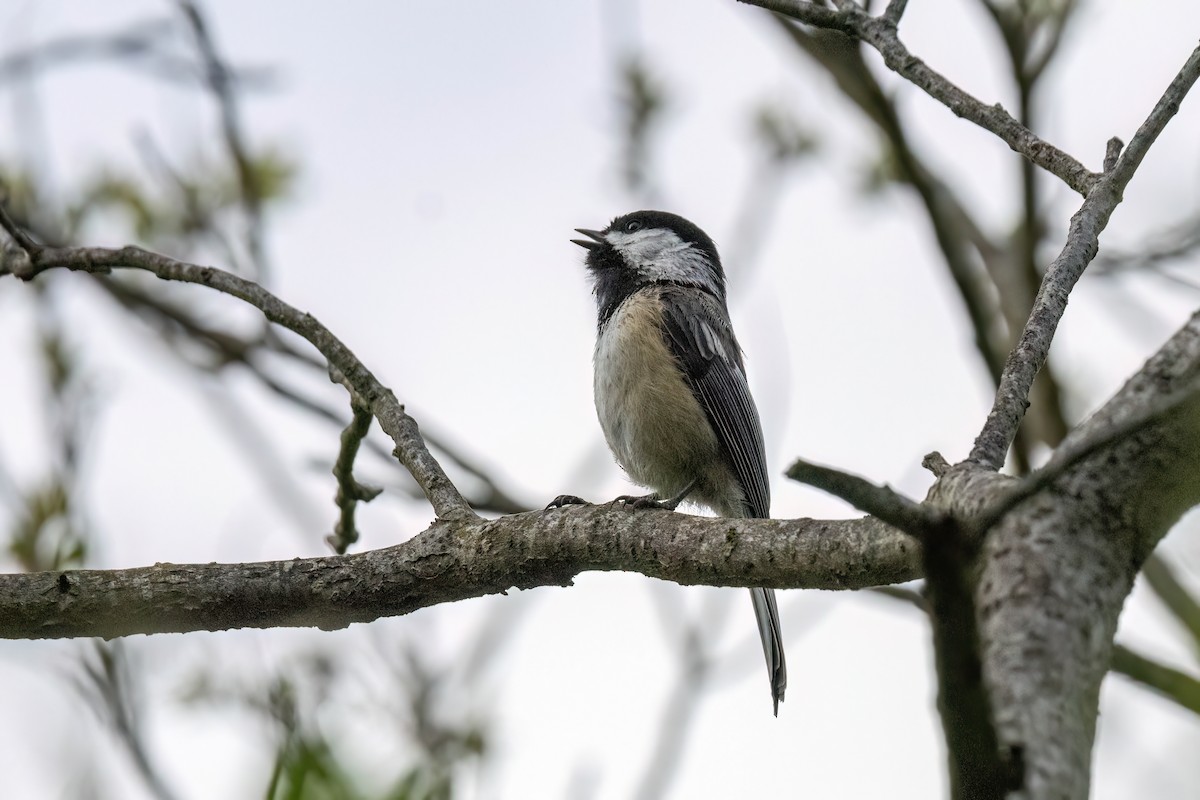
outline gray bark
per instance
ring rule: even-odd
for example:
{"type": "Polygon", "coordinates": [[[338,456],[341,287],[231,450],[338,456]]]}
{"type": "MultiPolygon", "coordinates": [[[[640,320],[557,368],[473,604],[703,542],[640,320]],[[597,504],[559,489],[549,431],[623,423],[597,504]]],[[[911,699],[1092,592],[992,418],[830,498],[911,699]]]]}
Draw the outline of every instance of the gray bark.
{"type": "Polygon", "coordinates": [[[636,511],[608,504],[505,516],[494,521],[471,517],[436,521],[417,537],[394,547],[351,555],[243,564],[164,564],[124,570],[86,570],[0,575],[0,638],[116,637],[132,634],[297,626],[333,629],[467,598],[541,586],[566,586],[580,571],[626,570],[685,584],[853,589],[908,580],[919,577],[920,549],[909,537],[872,518],[839,521],[717,519],[654,511],[636,511]]]}

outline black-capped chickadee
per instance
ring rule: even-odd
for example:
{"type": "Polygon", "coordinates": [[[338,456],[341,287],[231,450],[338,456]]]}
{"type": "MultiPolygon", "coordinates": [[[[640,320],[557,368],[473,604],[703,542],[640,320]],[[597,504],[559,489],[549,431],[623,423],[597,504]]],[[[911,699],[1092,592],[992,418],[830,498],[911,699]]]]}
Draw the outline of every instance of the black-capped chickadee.
{"type": "MultiPolygon", "coordinates": [[[[598,332],[594,356],[594,396],[599,419],[610,449],[630,478],[656,493],[645,498],[622,498],[636,507],[676,508],[686,497],[726,517],[768,518],[770,495],[761,427],[727,309],[725,277],[714,243],[700,228],[678,215],[645,209],[616,218],[602,231],[576,229],[588,239],[571,240],[588,250],[586,264],[592,278],[599,311],[598,332]]],[[[768,670],[776,716],[786,687],[786,670],[776,598],[773,589],[750,589],[768,670]]],[[[583,501],[563,495],[550,506],[583,501]]]]}

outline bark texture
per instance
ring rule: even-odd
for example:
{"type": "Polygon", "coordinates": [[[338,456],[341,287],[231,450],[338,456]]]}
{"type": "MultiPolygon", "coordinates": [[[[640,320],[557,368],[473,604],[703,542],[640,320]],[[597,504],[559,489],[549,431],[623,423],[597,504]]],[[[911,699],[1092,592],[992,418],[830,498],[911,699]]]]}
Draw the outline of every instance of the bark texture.
{"type": "MultiPolygon", "coordinates": [[[[1200,364],[1200,318],[1197,314],[1100,411],[1073,432],[1059,450],[1064,454],[1091,438],[1105,439],[1110,429],[1138,416],[1147,420],[1139,429],[1080,459],[1002,518],[984,539],[976,598],[984,675],[1001,744],[1020,753],[1026,774],[1019,798],[1086,798],[1090,784],[1090,756],[1094,741],[1100,685],[1112,659],[1117,619],[1144,559],[1180,516],[1200,500],[1200,364]],[[1163,406],[1163,397],[1185,397],[1186,401],[1163,406]]],[[[941,478],[930,499],[967,517],[978,516],[988,502],[1001,501],[1014,485],[1013,479],[963,464],[941,478]]]]}
{"type": "Polygon", "coordinates": [[[444,603],[517,589],[569,585],[574,576],[586,570],[627,570],[684,584],[794,588],[855,589],[919,578],[920,549],[911,538],[872,518],[839,521],[714,519],[667,512],[632,510],[609,504],[506,516],[493,521],[471,517],[437,521],[411,541],[389,548],[352,555],[240,564],[159,564],[144,568],[0,575],[0,638],[114,637],[137,634],[257,627],[314,627],[334,629],[444,603]]]}

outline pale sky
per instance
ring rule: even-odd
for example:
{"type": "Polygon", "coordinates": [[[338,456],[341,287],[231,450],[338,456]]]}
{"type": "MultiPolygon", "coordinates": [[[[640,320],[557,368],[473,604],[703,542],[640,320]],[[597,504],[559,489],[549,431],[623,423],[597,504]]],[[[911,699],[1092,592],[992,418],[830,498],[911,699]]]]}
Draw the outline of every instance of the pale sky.
{"type": "MultiPolygon", "coordinates": [[[[731,1],[318,3],[207,3],[219,43],[236,64],[275,69],[279,85],[243,102],[252,145],[279,147],[302,164],[297,193],[268,219],[275,292],[333,329],[417,416],[490,465],[514,494],[534,505],[567,491],[602,500],[632,490],[604,450],[590,395],[594,309],[572,229],[599,226],[640,204],[620,188],[614,57],[635,44],[672,93],[670,116],[653,148],[661,206],[689,217],[711,234],[727,258],[733,314],[767,435],[776,516],[853,516],[853,509],[781,476],[794,456],[839,466],[922,497],[931,480],[918,463],[933,448],[954,461],[964,456],[990,405],[990,390],[963,313],[915,199],[898,189],[865,199],[858,187],[876,142],[823,73],[788,50],[760,11],[731,1]],[[752,263],[737,263],[736,219],[753,173],[749,115],[765,99],[783,104],[821,139],[821,153],[790,172],[752,263]]],[[[337,632],[275,631],[135,637],[127,642],[150,678],[152,748],[183,799],[260,795],[270,763],[268,732],[243,716],[182,708],[180,688],[202,666],[247,676],[322,646],[361,654],[362,670],[397,641],[415,642],[436,663],[457,659],[490,614],[521,610],[502,659],[477,686],[496,715],[492,767],[462,783],[465,798],[628,797],[645,768],[674,671],[671,615],[723,608],[719,677],[699,705],[672,798],[775,796],[931,798],[945,793],[927,625],[911,609],[879,596],[792,591],[781,595],[791,683],[775,720],[744,590],[686,589],[627,574],[584,574],[574,586],[486,598],[337,632]]],[[[333,459],[337,432],[264,400],[246,376],[230,376],[236,397],[304,488],[304,503],[283,509],[190,378],[141,326],[126,324],[75,275],[54,283],[101,401],[83,481],[101,540],[94,567],[286,558],[321,554],[335,515],[332,478],[311,463],[333,459]]],[[[89,63],[59,69],[36,82],[43,129],[33,143],[13,123],[26,98],[0,86],[0,157],[8,160],[41,145],[52,191],[68,191],[106,162],[130,165],[144,175],[136,137],[150,135],[177,164],[220,152],[213,107],[194,93],[123,68],[89,63]]],[[[1200,7],[1189,0],[1163,0],[1151,14],[1140,2],[1091,2],[1081,11],[1043,92],[1042,134],[1095,169],[1110,135],[1128,140],[1197,42],[1200,7]]],[[[119,798],[148,796],[61,676],[77,643],[0,643],[0,742],[4,797],[74,797],[71,778],[50,768],[64,751],[95,762],[119,798]]],[[[1073,297],[1052,354],[1080,415],[1101,404],[1198,305],[1200,295],[1151,278],[1084,278],[1073,297]]],[[[1093,796],[1176,796],[1194,791],[1198,779],[1185,755],[1200,746],[1198,720],[1114,677],[1103,688],[1093,796]]],[[[1013,225],[1017,167],[1008,148],[902,82],[890,80],[919,148],[995,231],[1013,225]]],[[[1101,244],[1130,246],[1200,206],[1200,97],[1190,97],[1134,179],[1101,244]]],[[[34,486],[45,465],[30,288],[0,280],[1,457],[20,485],[34,486]]],[[[998,42],[975,5],[912,1],[900,32],[912,51],[984,100],[1014,107],[998,42]]],[[[163,2],[9,2],[0,6],[3,53],[68,34],[120,29],[126,21],[173,13],[163,2]]],[[[391,776],[409,754],[390,750],[386,715],[361,688],[326,719],[366,771],[391,776]]],[[[1119,639],[1194,671],[1181,639],[1140,589],[1128,605],[1119,639]]],[[[361,511],[362,548],[385,547],[423,530],[431,511],[392,492],[361,511]]],[[[239,327],[254,320],[234,303],[193,288],[150,284],[239,327]]],[[[1055,243],[1079,200],[1047,176],[1055,243]]],[[[1172,534],[1164,546],[1196,571],[1195,519],[1172,534]]],[[[122,244],[129,232],[96,228],[94,244],[122,244]]],[[[368,461],[365,479],[396,483],[379,462],[368,461]]],[[[340,389],[319,387],[341,409],[340,389]]]]}

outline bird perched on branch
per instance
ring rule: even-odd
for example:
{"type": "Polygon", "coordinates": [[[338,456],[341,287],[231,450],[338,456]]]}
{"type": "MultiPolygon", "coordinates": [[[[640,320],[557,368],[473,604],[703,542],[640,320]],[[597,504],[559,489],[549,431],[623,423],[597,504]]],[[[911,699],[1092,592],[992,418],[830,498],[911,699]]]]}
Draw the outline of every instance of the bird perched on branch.
{"type": "MultiPolygon", "coordinates": [[[[740,349],[733,332],[727,308],[724,272],[714,243],[698,226],[673,213],[644,210],[617,217],[603,230],[576,229],[587,238],[571,240],[587,250],[586,265],[592,279],[599,313],[594,362],[594,395],[598,416],[610,449],[631,479],[655,492],[649,496],[617,498],[634,507],[675,509],[685,498],[727,517],[768,518],[770,494],[760,420],[748,387],[740,349]]],[[[772,589],[752,588],[751,594],[767,666],[775,714],[786,687],[786,668],[776,598],[772,589]]],[[[551,503],[551,507],[584,501],[564,494],[551,503]]]]}

